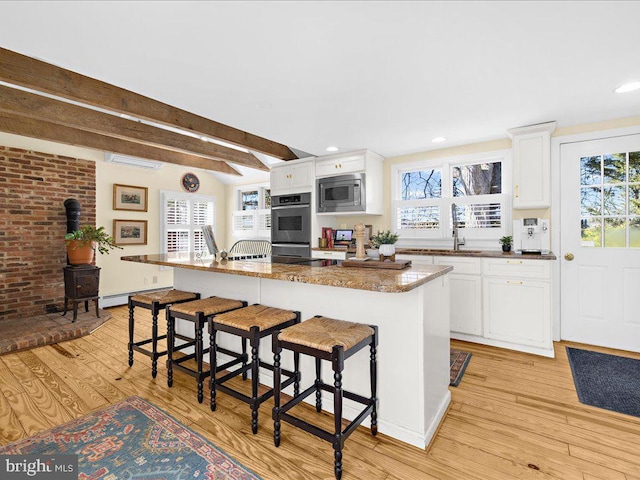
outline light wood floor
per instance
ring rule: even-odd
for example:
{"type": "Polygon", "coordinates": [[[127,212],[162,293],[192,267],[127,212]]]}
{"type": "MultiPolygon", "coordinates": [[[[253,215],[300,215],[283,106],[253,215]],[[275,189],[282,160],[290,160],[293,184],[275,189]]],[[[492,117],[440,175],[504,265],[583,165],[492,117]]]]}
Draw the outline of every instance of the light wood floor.
{"type": "MultiPolygon", "coordinates": [[[[451,389],[453,401],[448,415],[428,452],[398,442],[383,435],[371,437],[367,429],[358,430],[347,442],[344,453],[344,479],[390,480],[429,479],[456,480],[514,479],[609,480],[640,480],[640,419],[582,405],[577,399],[565,351],[566,342],[556,343],[556,359],[551,359],[468,343],[453,341],[452,347],[473,352],[473,357],[460,386],[451,389]]],[[[266,479],[333,479],[333,453],[330,445],[285,423],[281,448],[273,447],[269,401],[261,408],[259,434],[251,435],[249,406],[220,393],[217,411],[213,414],[206,403],[199,405],[195,397],[195,380],[179,372],[174,373],[174,388],[167,388],[163,361],[156,381],[150,378],[150,358],[136,353],[134,366],[129,368],[127,362],[127,307],[110,308],[113,318],[90,336],[51,346],[0,356],[0,444],[6,444],[60,424],[132,395],[141,396],[169,413],[266,479]]],[[[144,309],[136,309],[137,332],[150,332],[150,317],[144,309]]],[[[312,417],[314,409],[302,405],[303,415],[312,417]]],[[[379,358],[380,363],[394,360],[379,358]]],[[[637,359],[640,355],[624,353],[637,359]]]]}

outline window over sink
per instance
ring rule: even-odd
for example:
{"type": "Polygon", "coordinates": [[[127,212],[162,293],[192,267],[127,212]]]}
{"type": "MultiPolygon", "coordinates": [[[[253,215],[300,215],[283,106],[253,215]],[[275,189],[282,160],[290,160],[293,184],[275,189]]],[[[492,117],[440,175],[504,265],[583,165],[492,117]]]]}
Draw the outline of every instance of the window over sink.
{"type": "Polygon", "coordinates": [[[459,235],[471,239],[497,239],[510,232],[510,205],[508,195],[502,192],[510,192],[510,176],[505,172],[511,168],[508,162],[510,152],[502,151],[484,154],[396,165],[392,167],[392,204],[393,225],[402,240],[413,239],[431,239],[445,242],[451,237],[453,228],[451,206],[455,203],[458,222],[459,235]]]}

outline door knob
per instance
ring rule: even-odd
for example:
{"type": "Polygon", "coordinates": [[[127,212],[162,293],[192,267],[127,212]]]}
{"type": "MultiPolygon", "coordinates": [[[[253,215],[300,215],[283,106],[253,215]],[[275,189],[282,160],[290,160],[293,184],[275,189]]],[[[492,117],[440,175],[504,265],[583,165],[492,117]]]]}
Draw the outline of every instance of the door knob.
{"type": "Polygon", "coordinates": [[[574,260],[575,257],[574,256],[572,253],[566,253],[564,256],[565,260],[570,261],[574,260]]]}

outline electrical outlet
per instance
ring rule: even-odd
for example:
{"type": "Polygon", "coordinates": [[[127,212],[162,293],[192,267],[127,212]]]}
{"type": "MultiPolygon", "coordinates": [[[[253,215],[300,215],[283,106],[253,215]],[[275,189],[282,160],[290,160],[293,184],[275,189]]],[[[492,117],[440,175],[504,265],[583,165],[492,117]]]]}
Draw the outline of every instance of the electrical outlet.
{"type": "Polygon", "coordinates": [[[158,282],[158,276],[153,276],[152,278],[152,282],[153,284],[157,284],[158,282]]]}

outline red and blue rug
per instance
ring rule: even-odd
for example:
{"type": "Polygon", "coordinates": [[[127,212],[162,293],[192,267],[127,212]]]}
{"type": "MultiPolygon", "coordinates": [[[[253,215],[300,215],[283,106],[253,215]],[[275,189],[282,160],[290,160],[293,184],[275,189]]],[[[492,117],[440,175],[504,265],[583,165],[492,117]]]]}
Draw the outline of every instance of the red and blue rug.
{"type": "Polygon", "coordinates": [[[470,360],[472,355],[471,353],[454,349],[450,349],[450,386],[457,387],[460,382],[470,360]]]}
{"type": "Polygon", "coordinates": [[[260,480],[260,477],[233,459],[221,450],[155,406],[138,397],[130,397],[106,408],[49,430],[0,448],[0,455],[29,455],[78,454],[78,478],[101,480],[132,479],[172,480],[185,479],[214,480],[260,480]]]}

